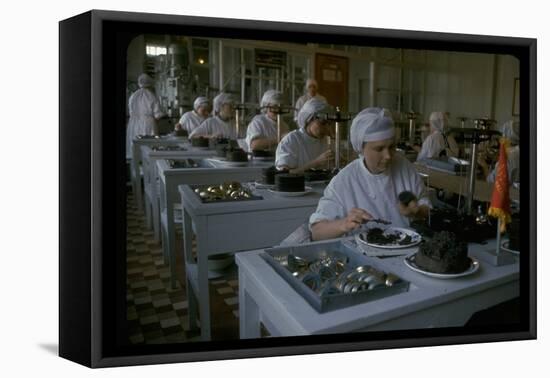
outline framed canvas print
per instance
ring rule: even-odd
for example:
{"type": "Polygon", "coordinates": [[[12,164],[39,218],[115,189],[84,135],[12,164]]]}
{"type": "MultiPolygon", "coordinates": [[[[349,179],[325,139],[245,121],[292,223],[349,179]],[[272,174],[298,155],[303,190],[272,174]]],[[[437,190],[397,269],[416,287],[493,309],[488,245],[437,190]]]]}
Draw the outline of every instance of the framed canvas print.
{"type": "Polygon", "coordinates": [[[466,35],[93,10],[60,22],[60,356],[91,367],[145,364],[528,339],[536,338],[536,143],[536,39],[466,35]]]}

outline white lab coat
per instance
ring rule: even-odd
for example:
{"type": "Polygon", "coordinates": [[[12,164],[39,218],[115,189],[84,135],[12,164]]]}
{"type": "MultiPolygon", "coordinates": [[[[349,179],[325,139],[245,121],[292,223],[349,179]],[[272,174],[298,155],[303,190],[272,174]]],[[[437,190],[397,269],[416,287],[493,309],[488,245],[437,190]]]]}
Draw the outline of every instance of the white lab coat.
{"type": "Polygon", "coordinates": [[[447,141],[449,145],[447,146],[445,142],[445,138],[440,131],[434,131],[425,139],[422,145],[422,148],[417,157],[417,162],[429,158],[435,158],[439,157],[440,153],[448,147],[447,154],[448,157],[457,157],[459,150],[458,146],[456,142],[452,136],[447,136],[447,141]]]}
{"type": "Polygon", "coordinates": [[[194,129],[195,129],[199,127],[202,122],[207,119],[202,117],[194,111],[189,111],[185,113],[184,113],[181,118],[180,117],[179,124],[180,124],[182,129],[187,131],[189,135],[194,129]]]}
{"type": "MultiPolygon", "coordinates": [[[[249,124],[247,128],[246,143],[249,152],[252,150],[251,143],[254,139],[260,138],[277,139],[277,122],[268,117],[266,114],[259,114],[254,117],[249,124]]],[[[285,122],[281,118],[281,135],[282,135],[288,132],[288,127],[285,122]]]]}
{"type": "Polygon", "coordinates": [[[129,119],[127,129],[127,133],[126,154],[127,158],[131,158],[132,154],[132,149],[133,139],[138,135],[154,135],[156,126],[156,119],[159,119],[163,114],[161,110],[159,100],[152,91],[146,88],[140,88],[131,95],[129,99],[129,119]]]}
{"type": "Polygon", "coordinates": [[[280,142],[276,150],[276,157],[275,166],[278,167],[286,166],[292,169],[298,168],[303,166],[316,158],[324,152],[328,150],[328,146],[325,141],[313,137],[307,134],[303,128],[289,132],[280,142]]]}
{"type": "Polygon", "coordinates": [[[297,116],[300,110],[306,102],[312,98],[316,98],[322,101],[327,102],[326,98],[323,96],[318,94],[314,96],[313,97],[308,94],[306,94],[297,99],[295,106],[294,121],[297,121],[297,116]]]}
{"type": "MultiPolygon", "coordinates": [[[[507,160],[508,180],[510,185],[516,182],[520,182],[520,153],[519,146],[512,146],[507,151],[507,160]]],[[[497,162],[492,172],[488,175],[487,180],[489,182],[495,182],[496,175],[498,167],[498,162],[497,162]]]]}
{"type": "Polygon", "coordinates": [[[400,154],[396,152],[390,167],[383,173],[374,175],[366,167],[362,156],[354,161],[344,168],[331,180],[318,204],[316,212],[311,215],[309,222],[310,226],[322,220],[333,220],[345,218],[352,208],[361,208],[370,213],[373,217],[391,221],[393,226],[400,227],[409,227],[409,219],[399,213],[398,196],[402,191],[410,191],[415,194],[418,199],[418,204],[431,206],[426,189],[421,178],[412,164],[400,154]]]}
{"type": "Polygon", "coordinates": [[[217,135],[220,137],[227,138],[233,140],[237,140],[235,126],[232,120],[226,121],[222,120],[219,116],[215,116],[207,119],[198,127],[192,131],[189,135],[190,138],[198,136],[207,136],[217,135]]]}

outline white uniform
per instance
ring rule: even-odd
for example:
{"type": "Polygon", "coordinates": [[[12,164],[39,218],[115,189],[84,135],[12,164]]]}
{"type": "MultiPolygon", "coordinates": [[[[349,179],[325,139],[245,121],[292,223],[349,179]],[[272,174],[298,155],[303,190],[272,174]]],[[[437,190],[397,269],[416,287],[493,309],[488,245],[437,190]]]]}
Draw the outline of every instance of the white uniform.
{"type": "Polygon", "coordinates": [[[159,100],[152,91],[146,88],[140,88],[131,95],[129,99],[129,120],[127,130],[126,157],[131,159],[132,153],[132,149],[133,139],[138,135],[154,135],[155,132],[156,120],[162,116],[159,100]]]}
{"type": "Polygon", "coordinates": [[[275,166],[277,167],[286,166],[293,169],[303,166],[316,158],[324,152],[328,150],[328,145],[322,140],[313,137],[307,134],[303,128],[295,130],[287,134],[278,145],[276,152],[276,157],[275,166]]]}
{"type": "Polygon", "coordinates": [[[222,120],[219,116],[215,116],[205,120],[200,126],[192,131],[189,136],[191,138],[196,136],[217,135],[221,137],[236,140],[236,132],[234,123],[230,120],[226,122],[222,120]]]}
{"type": "Polygon", "coordinates": [[[314,96],[313,97],[308,94],[306,94],[298,98],[298,99],[295,105],[295,109],[294,118],[295,122],[297,120],[297,116],[300,110],[306,102],[312,98],[316,98],[324,102],[328,102],[324,96],[318,94],[314,96]]]}
{"type": "MultiPolygon", "coordinates": [[[[507,150],[507,160],[508,180],[510,185],[516,182],[520,182],[520,153],[519,146],[513,146],[507,150]]],[[[496,175],[498,167],[498,161],[492,172],[488,175],[487,180],[489,182],[495,182],[496,175]]]]}
{"type": "Polygon", "coordinates": [[[425,139],[422,145],[422,148],[417,157],[417,161],[429,158],[438,158],[441,152],[448,148],[447,152],[447,156],[457,157],[458,155],[459,149],[453,137],[447,136],[448,147],[445,141],[445,137],[443,135],[440,131],[434,131],[425,139]]]}
{"type": "Polygon", "coordinates": [[[400,154],[395,153],[391,167],[382,174],[373,175],[365,166],[363,157],[358,158],[343,169],[331,180],[319,202],[316,212],[312,214],[309,221],[310,226],[322,220],[333,220],[345,218],[352,208],[360,208],[366,210],[374,217],[392,221],[392,226],[401,227],[409,227],[409,219],[399,213],[398,202],[398,195],[403,191],[410,191],[415,194],[418,199],[418,204],[431,206],[423,181],[412,164],[400,154]]]}
{"type": "MultiPolygon", "coordinates": [[[[277,123],[278,122],[274,121],[265,114],[259,114],[254,117],[249,124],[247,128],[246,143],[249,152],[252,150],[251,143],[254,139],[260,138],[277,139],[277,123]]],[[[284,134],[288,132],[288,127],[285,122],[281,120],[281,134],[284,134]]]]}
{"type": "Polygon", "coordinates": [[[189,135],[194,129],[195,129],[199,127],[202,122],[207,119],[202,117],[194,111],[189,111],[185,113],[184,113],[181,118],[180,117],[179,124],[180,124],[182,129],[187,131],[189,135]]]}

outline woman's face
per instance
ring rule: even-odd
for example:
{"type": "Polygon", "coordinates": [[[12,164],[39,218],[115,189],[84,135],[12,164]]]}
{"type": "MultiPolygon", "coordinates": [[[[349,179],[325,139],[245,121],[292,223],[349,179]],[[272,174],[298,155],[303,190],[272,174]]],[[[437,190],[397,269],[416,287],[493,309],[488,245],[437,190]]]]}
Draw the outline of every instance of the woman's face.
{"type": "Polygon", "coordinates": [[[232,104],[223,104],[221,107],[219,114],[220,118],[227,120],[233,117],[235,113],[234,110],[234,108],[232,104]]]}
{"type": "Polygon", "coordinates": [[[378,174],[387,170],[391,164],[396,148],[395,140],[394,137],[380,141],[363,143],[363,154],[366,165],[370,172],[374,174],[378,174]]]}
{"type": "Polygon", "coordinates": [[[328,136],[332,136],[331,129],[332,122],[325,120],[315,119],[309,122],[306,127],[306,131],[312,136],[318,139],[321,139],[328,136]]]}
{"type": "Polygon", "coordinates": [[[203,106],[199,106],[197,110],[197,114],[204,118],[208,117],[209,112],[210,110],[208,105],[201,105],[203,106]]]}
{"type": "Polygon", "coordinates": [[[317,85],[313,83],[310,83],[307,87],[307,91],[309,95],[309,96],[314,97],[317,93],[317,85]]]}
{"type": "Polygon", "coordinates": [[[275,120],[277,119],[277,114],[275,111],[277,110],[276,106],[268,106],[267,109],[266,114],[270,119],[275,120]]]}

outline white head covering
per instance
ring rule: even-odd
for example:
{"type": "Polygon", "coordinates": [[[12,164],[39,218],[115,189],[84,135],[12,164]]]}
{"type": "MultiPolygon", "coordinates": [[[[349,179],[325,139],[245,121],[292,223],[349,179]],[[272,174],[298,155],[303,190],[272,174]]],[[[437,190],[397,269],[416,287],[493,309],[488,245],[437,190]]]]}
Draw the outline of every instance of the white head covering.
{"type": "Polygon", "coordinates": [[[223,104],[229,104],[234,105],[236,102],[232,95],[224,92],[221,92],[214,98],[213,103],[213,111],[214,115],[220,114],[219,113],[221,109],[223,104]]]}
{"type": "Polygon", "coordinates": [[[138,84],[140,88],[147,88],[152,86],[154,82],[154,80],[148,75],[144,73],[138,76],[138,84]]]}
{"type": "Polygon", "coordinates": [[[210,101],[205,97],[200,96],[196,98],[193,104],[193,109],[196,111],[202,106],[206,105],[207,107],[210,103],[210,101]]]}
{"type": "Polygon", "coordinates": [[[448,128],[448,118],[445,112],[432,112],[430,115],[429,120],[430,126],[439,131],[443,134],[448,128]]]}
{"type": "Polygon", "coordinates": [[[305,85],[306,91],[308,87],[312,84],[314,84],[317,88],[318,86],[318,84],[316,80],[311,78],[309,79],[308,80],[307,78],[306,83],[305,85]]]}
{"type": "Polygon", "coordinates": [[[300,110],[297,116],[297,123],[300,128],[305,128],[307,125],[314,117],[317,113],[330,112],[330,106],[326,102],[321,100],[317,98],[312,98],[305,103],[300,110]]]}
{"type": "Polygon", "coordinates": [[[283,102],[283,93],[279,91],[271,89],[266,91],[262,97],[260,104],[261,109],[262,107],[262,112],[266,112],[267,111],[266,107],[270,105],[281,105],[283,102]]]}
{"type": "Polygon", "coordinates": [[[511,144],[515,145],[519,144],[520,136],[520,125],[518,121],[510,120],[502,124],[501,131],[504,137],[510,140],[511,144]]]}
{"type": "Polygon", "coordinates": [[[392,118],[387,113],[387,111],[381,108],[366,108],[356,115],[352,122],[350,130],[350,140],[355,151],[358,153],[362,153],[362,146],[364,142],[370,142],[379,141],[391,138],[395,135],[395,130],[392,118]]]}

